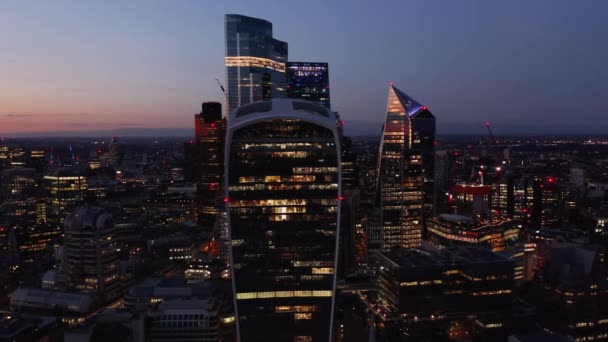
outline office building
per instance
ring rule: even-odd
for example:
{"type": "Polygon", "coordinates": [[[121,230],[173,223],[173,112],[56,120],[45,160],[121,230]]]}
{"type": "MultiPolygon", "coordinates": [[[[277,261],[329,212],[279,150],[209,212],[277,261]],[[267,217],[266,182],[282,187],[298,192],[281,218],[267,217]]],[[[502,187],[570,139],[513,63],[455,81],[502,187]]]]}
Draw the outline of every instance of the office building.
{"type": "Polygon", "coordinates": [[[8,167],[10,164],[10,149],[4,137],[0,137],[0,169],[3,168],[8,167]]]}
{"type": "Polygon", "coordinates": [[[175,278],[167,278],[154,276],[143,280],[129,290],[124,297],[126,307],[134,312],[145,312],[153,308],[155,304],[172,301],[178,299],[183,299],[200,300],[210,298],[223,298],[217,286],[210,282],[205,282],[187,283],[185,279],[175,278]]]}
{"type": "Polygon", "coordinates": [[[452,188],[452,200],[450,204],[450,209],[454,212],[460,215],[472,216],[486,218],[490,218],[490,200],[492,189],[491,185],[486,185],[474,183],[461,184],[455,184],[452,188]]]}
{"type": "Polygon", "coordinates": [[[608,339],[608,282],[606,276],[608,271],[605,247],[596,245],[577,245],[569,243],[554,243],[547,252],[545,263],[539,278],[533,287],[534,291],[530,297],[539,312],[539,324],[544,330],[568,336],[575,341],[602,341],[608,339]]]}
{"type": "Polygon", "coordinates": [[[330,341],[332,325],[336,274],[338,231],[342,196],[340,190],[340,138],[335,114],[322,105],[298,100],[276,99],[245,105],[235,110],[230,120],[227,136],[226,167],[226,202],[232,245],[233,282],[235,291],[238,333],[241,341],[330,341]]]}
{"type": "Polygon", "coordinates": [[[225,63],[227,70],[227,82],[228,114],[240,106],[258,101],[270,99],[283,96],[285,89],[285,65],[288,55],[288,44],[273,38],[272,23],[265,20],[234,14],[227,14],[225,18],[225,34],[226,52],[225,63]]]}
{"type": "Polygon", "coordinates": [[[47,210],[49,211],[48,218],[53,219],[53,223],[59,224],[70,212],[85,202],[88,185],[87,182],[87,177],[82,170],[74,168],[62,168],[44,176],[43,181],[47,199],[47,210]]]}
{"type": "Polygon", "coordinates": [[[513,218],[515,211],[514,181],[513,175],[508,173],[497,175],[491,185],[490,204],[490,215],[494,218],[513,218]]]}
{"type": "Polygon", "coordinates": [[[381,305],[390,312],[391,316],[410,339],[402,339],[407,341],[432,340],[443,341],[461,336],[474,337],[481,341],[492,341],[506,339],[506,328],[509,323],[512,304],[513,278],[513,263],[507,258],[480,247],[452,247],[439,250],[424,246],[418,249],[396,249],[390,253],[380,254],[381,266],[379,276],[378,295],[381,305]]]}
{"type": "Polygon", "coordinates": [[[64,230],[65,238],[64,242],[63,269],[67,288],[77,290],[98,296],[101,300],[106,302],[117,298],[121,293],[120,275],[118,265],[118,256],[115,238],[115,229],[111,215],[103,209],[96,207],[86,206],[78,209],[68,215],[64,222],[64,230]]]}
{"type": "Polygon", "coordinates": [[[331,109],[328,63],[286,62],[286,69],[287,97],[291,99],[297,99],[315,102],[319,102],[327,108],[331,109]]]}
{"type": "Polygon", "coordinates": [[[206,300],[194,299],[183,300],[181,299],[176,299],[162,303],[148,312],[149,321],[148,323],[149,327],[148,340],[151,342],[178,342],[182,341],[203,342],[210,342],[221,341],[222,326],[220,306],[219,302],[211,298],[206,300]]]}
{"type": "Polygon", "coordinates": [[[410,130],[411,138],[410,136],[411,149],[420,152],[422,156],[422,172],[424,179],[424,200],[425,212],[428,213],[434,204],[435,188],[434,184],[435,170],[436,118],[426,107],[417,102],[400,91],[399,98],[406,103],[406,110],[410,118],[411,125],[410,130]]]}
{"type": "Polygon", "coordinates": [[[444,247],[458,245],[480,245],[497,252],[514,245],[518,242],[521,234],[521,225],[512,220],[507,219],[497,220],[488,220],[453,214],[441,214],[435,217],[426,220],[428,239],[436,245],[444,247]]]}
{"type": "Polygon", "coordinates": [[[198,213],[198,220],[203,226],[208,226],[212,225],[218,212],[217,201],[219,195],[222,188],[224,168],[224,149],[226,125],[226,120],[222,118],[222,107],[220,103],[216,102],[203,102],[201,114],[195,114],[195,141],[185,144],[185,152],[188,166],[187,169],[187,179],[197,183],[197,190],[200,200],[200,209],[198,213]]]}
{"type": "Polygon", "coordinates": [[[423,121],[417,126],[421,132],[413,133],[414,126],[413,121],[416,116],[420,115],[427,116],[427,108],[420,105],[391,84],[389,88],[387,111],[380,144],[377,178],[377,192],[376,196],[380,209],[378,221],[381,225],[381,229],[370,231],[368,236],[380,233],[382,237],[371,237],[371,240],[382,240],[381,250],[387,251],[394,247],[417,247],[421,244],[423,223],[424,181],[424,163],[423,158],[425,145],[424,140],[427,135],[427,126],[423,121]]]}
{"type": "Polygon", "coordinates": [[[217,127],[217,125],[222,119],[222,105],[218,102],[202,102],[202,111],[198,114],[195,114],[195,142],[198,143],[212,141],[216,141],[212,138],[221,137],[221,127],[217,127]]]}
{"type": "Polygon", "coordinates": [[[97,308],[95,297],[89,294],[50,290],[51,289],[36,289],[19,287],[10,295],[10,309],[15,312],[27,314],[33,314],[47,316],[57,316],[61,317],[62,321],[70,325],[81,323],[97,308]]]}
{"type": "Polygon", "coordinates": [[[38,187],[35,170],[26,168],[20,169],[8,169],[0,172],[0,224],[9,227],[18,227],[22,236],[37,224],[37,219],[38,187]]]}
{"type": "Polygon", "coordinates": [[[122,155],[122,151],[120,143],[119,145],[118,136],[113,136],[109,145],[108,150],[109,162],[111,167],[117,168],[121,165],[122,155]]]}

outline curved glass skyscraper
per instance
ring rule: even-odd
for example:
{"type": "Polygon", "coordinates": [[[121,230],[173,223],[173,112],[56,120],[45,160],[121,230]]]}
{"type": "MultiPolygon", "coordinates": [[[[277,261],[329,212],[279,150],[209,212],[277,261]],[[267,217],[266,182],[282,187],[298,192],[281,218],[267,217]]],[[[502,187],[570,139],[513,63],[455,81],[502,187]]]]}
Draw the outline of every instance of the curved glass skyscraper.
{"type": "Polygon", "coordinates": [[[225,62],[227,70],[228,113],[240,106],[250,103],[282,96],[285,89],[285,65],[288,54],[288,46],[286,42],[280,41],[272,37],[272,23],[265,20],[234,14],[227,14],[225,18],[225,33],[226,53],[225,62]]]}
{"type": "Polygon", "coordinates": [[[276,99],[271,101],[261,101],[240,107],[232,113],[227,134],[226,167],[225,177],[227,210],[231,237],[233,277],[236,306],[237,326],[240,341],[330,341],[335,290],[340,204],[340,142],[337,120],[333,112],[319,104],[299,100],[276,99]]]}

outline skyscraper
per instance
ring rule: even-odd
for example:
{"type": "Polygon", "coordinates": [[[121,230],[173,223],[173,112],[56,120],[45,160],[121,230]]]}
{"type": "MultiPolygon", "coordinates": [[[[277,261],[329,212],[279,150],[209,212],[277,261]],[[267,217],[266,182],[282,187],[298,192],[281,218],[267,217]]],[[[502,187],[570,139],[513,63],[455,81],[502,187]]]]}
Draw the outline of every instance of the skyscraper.
{"type": "Polygon", "coordinates": [[[424,186],[425,177],[433,178],[433,172],[426,172],[426,166],[431,170],[434,162],[434,141],[435,121],[434,117],[426,107],[420,104],[391,84],[389,90],[386,118],[381,139],[378,163],[377,184],[377,198],[380,208],[379,223],[382,229],[376,229],[370,233],[383,235],[381,237],[371,236],[372,241],[383,241],[382,249],[387,251],[396,246],[405,247],[417,247],[421,244],[423,222],[424,186]],[[427,160],[425,168],[425,155],[427,160]]]}
{"type": "Polygon", "coordinates": [[[199,221],[204,224],[212,224],[218,211],[216,203],[216,198],[221,190],[223,182],[224,164],[224,149],[226,126],[226,120],[222,118],[222,114],[221,103],[215,102],[204,102],[202,105],[202,110],[200,114],[195,114],[195,136],[196,140],[185,145],[185,151],[188,162],[188,179],[198,184],[198,192],[202,201],[199,216],[199,221]]]}
{"type": "Polygon", "coordinates": [[[286,69],[287,97],[293,99],[299,99],[322,103],[326,108],[331,108],[330,101],[329,72],[327,63],[291,62],[287,62],[286,69]]]}
{"type": "Polygon", "coordinates": [[[422,156],[422,172],[424,179],[424,203],[427,213],[434,202],[434,184],[435,144],[436,120],[434,116],[428,109],[428,108],[393,86],[391,86],[400,102],[405,110],[409,118],[409,141],[405,141],[409,149],[420,152],[422,156]]]}
{"type": "Polygon", "coordinates": [[[234,14],[226,14],[225,21],[226,55],[225,62],[227,70],[228,98],[228,113],[240,106],[257,101],[279,97],[285,92],[285,64],[288,54],[288,43],[272,38],[272,23],[265,20],[234,14]]]}
{"type": "Polygon", "coordinates": [[[233,283],[235,294],[238,332],[242,341],[326,341],[330,339],[333,314],[337,259],[337,239],[339,231],[339,215],[342,197],[340,183],[340,138],[335,114],[323,106],[309,102],[283,99],[276,99],[242,106],[232,113],[227,134],[226,169],[226,198],[232,250],[233,283]]]}

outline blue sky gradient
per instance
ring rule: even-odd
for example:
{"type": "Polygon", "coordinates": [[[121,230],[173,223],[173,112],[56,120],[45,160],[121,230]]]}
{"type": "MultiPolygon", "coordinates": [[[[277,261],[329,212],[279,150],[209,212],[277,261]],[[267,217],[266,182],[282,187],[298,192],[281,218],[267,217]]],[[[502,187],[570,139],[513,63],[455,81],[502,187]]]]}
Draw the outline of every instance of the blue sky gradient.
{"type": "Polygon", "coordinates": [[[289,43],[289,60],[329,62],[332,104],[347,122],[347,132],[361,134],[378,132],[384,116],[389,81],[428,107],[438,117],[438,131],[445,133],[483,133],[485,121],[492,121],[496,134],[525,133],[605,133],[608,126],[606,91],[608,87],[608,1],[530,0],[496,1],[471,0],[453,1],[330,1],[324,0],[302,1],[152,1],[53,1],[5,0],[0,2],[0,135],[22,132],[79,131],[122,128],[176,128],[193,126],[193,114],[199,111],[200,102],[223,99],[214,77],[225,82],[224,53],[224,14],[234,13],[263,18],[274,23],[274,36],[289,43]]]}

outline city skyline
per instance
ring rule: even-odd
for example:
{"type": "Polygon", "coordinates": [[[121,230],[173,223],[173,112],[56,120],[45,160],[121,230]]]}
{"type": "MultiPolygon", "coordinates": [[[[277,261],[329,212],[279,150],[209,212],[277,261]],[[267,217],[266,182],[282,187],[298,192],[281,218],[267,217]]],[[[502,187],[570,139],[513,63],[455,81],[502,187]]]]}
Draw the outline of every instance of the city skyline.
{"type": "Polygon", "coordinates": [[[608,77],[602,63],[608,53],[608,45],[601,39],[608,29],[601,16],[605,3],[574,4],[564,1],[547,3],[493,4],[473,1],[462,4],[406,4],[387,2],[381,6],[356,2],[349,6],[316,3],[290,11],[292,4],[272,2],[253,5],[244,3],[220,4],[185,2],[179,4],[139,3],[118,6],[71,2],[44,4],[31,8],[24,4],[11,1],[2,5],[0,30],[12,33],[1,38],[0,72],[5,76],[0,84],[0,134],[11,136],[18,132],[54,135],[58,132],[87,135],[87,131],[131,132],[154,135],[170,135],[175,129],[190,128],[191,114],[202,101],[224,100],[214,77],[225,83],[223,19],[226,13],[236,13],[260,18],[273,23],[273,36],[290,44],[290,60],[324,61],[331,65],[333,107],[346,122],[345,133],[355,135],[379,135],[382,122],[385,85],[392,80],[441,114],[438,133],[484,133],[484,121],[492,121],[497,134],[584,133],[597,134],[606,125],[600,87],[608,77]],[[411,13],[406,21],[398,20],[406,9],[411,13]],[[305,18],[313,16],[319,24],[314,26],[305,18]],[[97,13],[90,19],[81,13],[97,13]],[[570,120],[573,111],[577,116],[576,123],[570,120]],[[404,37],[408,43],[394,45],[404,37]],[[377,63],[379,56],[384,56],[382,66],[377,63]],[[540,127],[547,122],[553,123],[550,127],[540,127]],[[359,94],[354,102],[351,94],[359,94]]]}
{"type": "Polygon", "coordinates": [[[604,61],[603,8],[587,4],[573,7],[563,0],[488,4],[480,0],[412,6],[406,2],[273,2],[269,1],[220,3],[156,0],[102,3],[62,0],[33,6],[0,4],[0,43],[0,217],[0,341],[253,342],[257,341],[346,342],[608,341],[608,144],[601,92],[608,75],[604,61]],[[377,91],[383,89],[384,102],[376,103],[377,91]]]}

